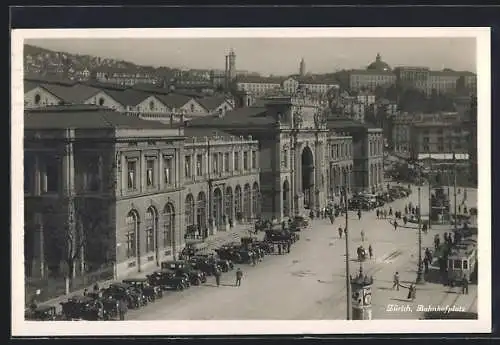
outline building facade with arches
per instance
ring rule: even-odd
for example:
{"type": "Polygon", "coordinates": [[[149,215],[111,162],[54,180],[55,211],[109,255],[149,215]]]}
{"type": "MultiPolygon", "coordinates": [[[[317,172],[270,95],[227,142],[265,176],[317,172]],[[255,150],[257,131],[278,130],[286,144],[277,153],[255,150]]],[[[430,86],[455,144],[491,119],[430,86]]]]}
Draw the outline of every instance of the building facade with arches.
{"type": "Polygon", "coordinates": [[[235,224],[252,221],[260,214],[259,154],[258,141],[248,136],[234,136],[224,132],[216,130],[197,128],[191,128],[187,126],[184,131],[186,136],[183,168],[185,192],[185,198],[184,205],[186,234],[193,237],[214,235],[217,231],[230,231],[230,223],[235,224]]]}
{"type": "Polygon", "coordinates": [[[76,106],[56,106],[25,111],[24,185],[25,199],[25,267],[27,276],[42,278],[81,274],[106,267],[110,268],[111,277],[118,278],[133,272],[138,272],[160,264],[161,260],[170,256],[183,247],[184,216],[183,205],[184,176],[180,173],[184,147],[183,131],[158,122],[142,120],[93,106],[80,105],[76,106]]]}

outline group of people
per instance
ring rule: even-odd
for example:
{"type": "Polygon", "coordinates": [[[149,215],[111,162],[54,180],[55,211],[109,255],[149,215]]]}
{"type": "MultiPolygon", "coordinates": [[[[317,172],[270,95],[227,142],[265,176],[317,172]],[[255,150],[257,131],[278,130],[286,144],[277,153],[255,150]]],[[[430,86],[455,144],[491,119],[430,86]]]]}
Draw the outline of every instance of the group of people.
{"type": "Polygon", "coordinates": [[[414,283],[410,283],[410,285],[409,286],[405,286],[400,283],[400,281],[399,272],[395,272],[393,279],[393,283],[392,290],[396,289],[398,292],[400,289],[400,287],[407,288],[408,292],[407,299],[413,301],[416,297],[416,287],[414,283]]]}

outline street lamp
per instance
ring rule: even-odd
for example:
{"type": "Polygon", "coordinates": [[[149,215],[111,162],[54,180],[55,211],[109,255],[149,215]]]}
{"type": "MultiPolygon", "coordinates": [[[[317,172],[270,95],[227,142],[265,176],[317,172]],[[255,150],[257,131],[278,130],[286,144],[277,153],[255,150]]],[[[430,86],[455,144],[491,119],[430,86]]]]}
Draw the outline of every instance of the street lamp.
{"type": "Polygon", "coordinates": [[[348,207],[347,192],[347,188],[344,184],[343,191],[345,211],[345,234],[346,268],[346,282],[347,294],[346,298],[347,306],[347,315],[346,313],[347,320],[352,320],[352,299],[351,301],[352,295],[351,291],[350,270],[349,246],[348,215],[348,207]]]}
{"type": "Polygon", "coordinates": [[[417,213],[418,221],[418,265],[416,283],[420,284],[424,283],[423,275],[422,260],[422,234],[421,213],[421,191],[420,182],[419,180],[418,193],[418,215],[417,213]]]}

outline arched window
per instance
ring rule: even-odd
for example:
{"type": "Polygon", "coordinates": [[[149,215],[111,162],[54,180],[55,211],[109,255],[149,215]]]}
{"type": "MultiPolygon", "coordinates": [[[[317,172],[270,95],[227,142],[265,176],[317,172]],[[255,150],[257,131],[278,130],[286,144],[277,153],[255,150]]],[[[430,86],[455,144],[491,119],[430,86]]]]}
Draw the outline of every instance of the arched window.
{"type": "Polygon", "coordinates": [[[225,194],[225,210],[224,212],[228,219],[234,219],[233,197],[233,195],[232,189],[229,185],[226,189],[225,194]]]}
{"type": "Polygon", "coordinates": [[[165,205],[163,212],[163,247],[167,248],[168,247],[174,247],[175,245],[174,240],[175,242],[175,211],[174,206],[170,203],[165,205]]]}
{"type": "Polygon", "coordinates": [[[243,198],[243,210],[244,216],[247,220],[251,218],[251,189],[249,184],[246,184],[244,187],[243,198]]]}
{"type": "Polygon", "coordinates": [[[234,200],[235,214],[238,220],[243,216],[242,211],[242,193],[241,188],[238,184],[235,188],[235,198],[234,200]]]}
{"type": "Polygon", "coordinates": [[[214,198],[213,199],[213,218],[215,222],[216,225],[222,225],[223,223],[222,210],[223,212],[223,199],[222,192],[220,188],[216,188],[213,193],[214,198]]]}
{"type": "Polygon", "coordinates": [[[194,224],[194,199],[192,194],[188,194],[186,197],[185,204],[185,219],[186,227],[193,226],[194,224]]]}
{"type": "Polygon", "coordinates": [[[35,94],[34,98],[34,102],[37,106],[40,102],[41,100],[41,98],[40,94],[36,93],[38,94],[35,94]]]}
{"type": "Polygon", "coordinates": [[[157,231],[157,212],[155,208],[151,206],[147,210],[145,217],[145,230],[146,234],[145,241],[145,245],[146,253],[155,252],[155,239],[157,231]]]}
{"type": "Polygon", "coordinates": [[[253,185],[252,190],[252,208],[254,218],[255,216],[260,214],[260,210],[259,206],[260,202],[260,197],[259,186],[257,182],[256,181],[253,185]]]}
{"type": "Polygon", "coordinates": [[[197,226],[198,224],[203,231],[206,227],[206,219],[207,205],[206,194],[203,192],[198,193],[196,209],[197,208],[196,212],[197,216],[197,226]]]}
{"type": "Polygon", "coordinates": [[[132,209],[128,214],[126,218],[126,239],[127,245],[126,258],[137,257],[137,250],[138,246],[137,246],[139,223],[139,218],[137,212],[132,209]]]}

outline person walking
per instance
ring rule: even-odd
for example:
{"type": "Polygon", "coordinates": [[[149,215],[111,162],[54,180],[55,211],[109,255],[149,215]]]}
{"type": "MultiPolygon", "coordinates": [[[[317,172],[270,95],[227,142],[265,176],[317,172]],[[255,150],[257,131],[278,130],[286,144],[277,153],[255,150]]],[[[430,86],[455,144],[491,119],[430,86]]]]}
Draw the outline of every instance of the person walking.
{"type": "Polygon", "coordinates": [[[341,227],[338,228],[339,238],[342,239],[342,237],[343,231],[341,227]]]}
{"type": "Polygon", "coordinates": [[[214,274],[216,282],[217,287],[221,286],[220,285],[221,272],[219,268],[217,266],[214,272],[214,274]]]}
{"type": "Polygon", "coordinates": [[[278,254],[281,255],[282,253],[282,247],[281,243],[278,243],[278,254]]]}
{"type": "Polygon", "coordinates": [[[407,298],[412,301],[414,301],[414,300],[416,296],[416,288],[414,284],[413,283],[409,286],[409,290],[407,298]]]}
{"type": "Polygon", "coordinates": [[[400,283],[399,280],[399,273],[397,272],[395,272],[393,279],[393,284],[392,288],[394,291],[395,287],[398,292],[399,290],[400,283]]]}
{"type": "Polygon", "coordinates": [[[468,294],[468,291],[469,281],[466,274],[464,274],[462,280],[462,294],[468,294]]]}
{"type": "Polygon", "coordinates": [[[397,231],[398,224],[396,220],[394,220],[393,227],[394,225],[394,230],[397,231]]]}
{"type": "Polygon", "coordinates": [[[125,316],[128,310],[127,302],[123,298],[119,300],[118,308],[119,318],[122,322],[123,321],[125,320],[125,316]]]}
{"type": "Polygon", "coordinates": [[[429,259],[426,255],[423,260],[424,268],[424,272],[426,275],[429,271],[429,259]]]}
{"type": "Polygon", "coordinates": [[[357,212],[358,218],[359,221],[361,218],[362,213],[361,215],[361,209],[358,209],[358,214],[357,212]]]}
{"type": "Polygon", "coordinates": [[[379,219],[380,213],[379,209],[377,209],[376,212],[377,219],[379,219]]]}
{"type": "Polygon", "coordinates": [[[256,254],[255,252],[251,252],[251,257],[252,265],[255,266],[256,266],[257,261],[256,254]]]}
{"type": "Polygon", "coordinates": [[[387,217],[387,211],[388,210],[384,209],[384,219],[388,218],[387,217]]]}
{"type": "Polygon", "coordinates": [[[373,249],[371,243],[368,248],[370,260],[371,259],[373,258],[373,249]]]}
{"type": "Polygon", "coordinates": [[[392,216],[393,215],[393,211],[391,206],[389,209],[389,214],[387,215],[392,216]]]}
{"type": "Polygon", "coordinates": [[[408,207],[406,204],[404,209],[405,215],[408,214],[408,207]]]}
{"type": "Polygon", "coordinates": [[[361,230],[361,239],[363,243],[365,240],[365,234],[364,230],[361,230]]]}
{"type": "Polygon", "coordinates": [[[408,220],[406,216],[407,215],[403,216],[403,222],[406,227],[406,225],[408,220]]]}
{"type": "Polygon", "coordinates": [[[235,274],[236,274],[236,279],[235,286],[241,286],[241,282],[243,275],[243,273],[241,269],[239,268],[237,268],[237,270],[235,274]]]}

